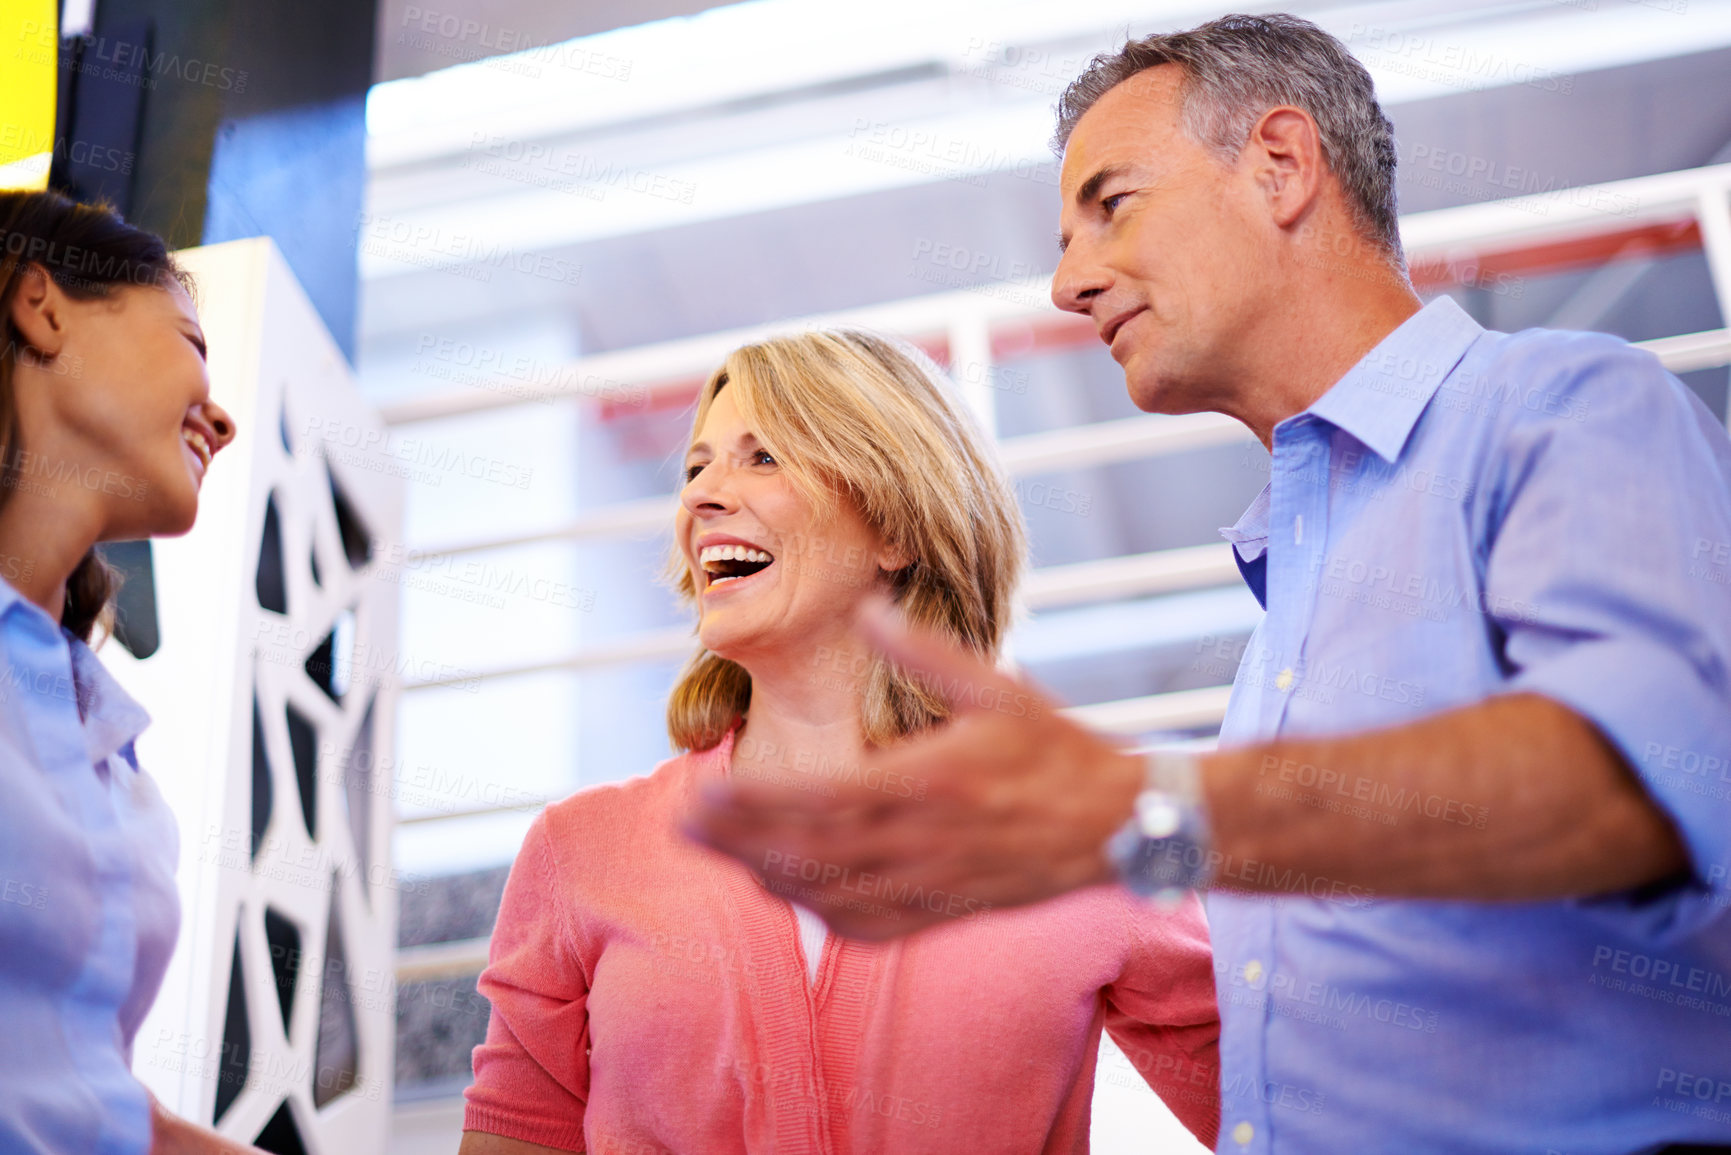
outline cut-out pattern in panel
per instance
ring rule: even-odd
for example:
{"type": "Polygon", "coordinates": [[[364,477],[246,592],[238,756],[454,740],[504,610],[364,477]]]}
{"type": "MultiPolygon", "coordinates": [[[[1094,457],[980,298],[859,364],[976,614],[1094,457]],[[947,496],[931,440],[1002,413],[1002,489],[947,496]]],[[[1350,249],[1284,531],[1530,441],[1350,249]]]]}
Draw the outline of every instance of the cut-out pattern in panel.
{"type": "Polygon", "coordinates": [[[318,1032],[315,1053],[313,1094],[315,1106],[320,1108],[355,1087],[359,1070],[358,1037],[353,994],[349,981],[348,953],[344,945],[343,928],[340,912],[340,876],[332,874],[330,914],[327,929],[325,965],[323,969],[318,1032]]]}
{"type": "Polygon", "coordinates": [[[286,708],[286,717],[296,780],[298,784],[301,810],[308,837],[316,840],[318,836],[316,820],[317,784],[317,731],[315,725],[290,703],[286,708]]]}
{"type": "Polygon", "coordinates": [[[288,605],[280,520],[274,492],[267,497],[255,583],[258,602],[262,608],[278,613],[288,613],[288,605]]]}
{"type": "MultiPolygon", "coordinates": [[[[292,456],[294,452],[289,429],[289,423],[285,405],[279,411],[279,417],[278,430],[284,450],[292,456]]],[[[283,387],[285,399],[289,388],[288,382],[284,382],[283,387]]]]}
{"type": "Polygon", "coordinates": [[[270,966],[280,1009],[285,1035],[290,1031],[290,1018],[302,960],[302,941],[299,928],[293,921],[268,906],[264,915],[265,932],[270,952],[270,966]]]}
{"type": "Polygon", "coordinates": [[[261,711],[255,691],[253,702],[252,724],[251,841],[251,857],[255,863],[268,826],[272,810],[272,780],[265,742],[261,711]]]}
{"type": "Polygon", "coordinates": [[[339,613],[332,629],[309,656],[304,667],[310,679],[334,701],[340,704],[348,691],[352,674],[356,617],[352,609],[339,613]]]}
{"type": "Polygon", "coordinates": [[[246,1005],[244,973],[241,956],[240,941],[238,930],[235,937],[221,1052],[219,1057],[213,1122],[219,1123],[242,1090],[248,1078],[252,1045],[250,1027],[246,1005]]]}
{"type": "Polygon", "coordinates": [[[343,549],[351,568],[359,569],[368,563],[372,555],[372,539],[369,529],[356,508],[346,495],[327,461],[326,471],[343,549]]]}
{"type": "Polygon", "coordinates": [[[317,556],[317,550],[309,551],[309,565],[311,577],[314,585],[322,588],[323,582],[317,556]]]}
{"type": "Polygon", "coordinates": [[[255,1139],[253,1145],[275,1155],[306,1155],[306,1149],[288,1102],[284,1101],[255,1139]]]}
{"type": "MultiPolygon", "coordinates": [[[[377,702],[376,697],[369,701],[347,755],[343,769],[347,817],[362,877],[370,880],[373,857],[371,841],[372,811],[376,757],[374,747],[374,713],[377,702]]],[[[370,905],[372,887],[363,887],[362,891],[370,905]]]]}

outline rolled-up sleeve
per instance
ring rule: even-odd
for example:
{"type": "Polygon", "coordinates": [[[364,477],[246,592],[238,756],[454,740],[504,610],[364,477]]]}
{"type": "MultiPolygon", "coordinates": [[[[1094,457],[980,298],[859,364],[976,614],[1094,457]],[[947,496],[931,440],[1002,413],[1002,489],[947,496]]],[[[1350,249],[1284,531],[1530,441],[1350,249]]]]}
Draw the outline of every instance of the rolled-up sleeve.
{"type": "Polygon", "coordinates": [[[1569,707],[1593,723],[1622,754],[1654,801],[1672,819],[1689,853],[1692,879],[1661,894],[1612,896],[1593,902],[1641,914],[1635,929],[1659,940],[1690,933],[1731,907],[1731,509],[1723,431],[1652,356],[1610,339],[1583,335],[1569,343],[1570,356],[1532,365],[1549,391],[1568,401],[1551,414],[1521,413],[1512,420],[1501,453],[1490,465],[1489,514],[1494,524],[1485,570],[1485,613],[1502,634],[1509,692],[1536,692],[1569,707]]]}
{"type": "Polygon", "coordinates": [[[1127,900],[1130,943],[1123,974],[1106,989],[1106,1030],[1145,1081],[1201,1143],[1212,1149],[1217,1141],[1220,1116],[1219,1017],[1216,1001],[1212,958],[1202,906],[1194,893],[1187,893],[1178,905],[1169,909],[1136,900],[1127,900]]]}
{"type": "Polygon", "coordinates": [[[589,1080],[588,984],[569,925],[544,814],[533,823],[510,872],[491,942],[488,965],[478,980],[478,989],[492,1004],[486,1040],[473,1051],[474,1083],[467,1089],[464,1128],[571,1151],[584,1151],[584,1116],[589,1080]]]}

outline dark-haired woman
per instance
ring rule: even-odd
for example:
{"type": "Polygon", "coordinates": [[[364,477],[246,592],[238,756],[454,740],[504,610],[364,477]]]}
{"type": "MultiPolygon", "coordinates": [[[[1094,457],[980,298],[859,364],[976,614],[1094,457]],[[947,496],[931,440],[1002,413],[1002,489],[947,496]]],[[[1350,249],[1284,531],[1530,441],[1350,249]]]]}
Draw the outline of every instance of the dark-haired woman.
{"type": "Polygon", "coordinates": [[[176,826],[151,778],[138,767],[133,743],[149,719],[105,671],[87,644],[108,618],[113,579],[94,549],[99,542],[185,533],[194,524],[201,485],[212,456],[234,438],[234,422],[209,396],[204,340],[185,282],[161,239],[126,224],[112,212],[47,193],[0,193],[0,647],[0,1128],[0,1152],[45,1153],[238,1152],[248,1150],[165,1113],[128,1070],[132,1040],[161,983],[178,927],[176,826]]]}

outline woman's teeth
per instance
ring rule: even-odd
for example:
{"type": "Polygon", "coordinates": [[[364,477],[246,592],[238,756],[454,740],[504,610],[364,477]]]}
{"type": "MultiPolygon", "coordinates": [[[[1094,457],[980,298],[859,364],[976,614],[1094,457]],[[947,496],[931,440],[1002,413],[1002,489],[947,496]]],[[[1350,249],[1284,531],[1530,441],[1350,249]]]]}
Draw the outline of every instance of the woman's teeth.
{"type": "Polygon", "coordinates": [[[715,585],[758,572],[774,560],[772,555],[748,546],[736,545],[711,545],[700,550],[699,561],[708,576],[708,584],[715,585]]]}
{"type": "Polygon", "coordinates": [[[200,459],[202,464],[207,468],[211,461],[212,453],[208,443],[204,436],[198,431],[184,425],[181,430],[182,439],[193,449],[200,459]]]}
{"type": "Polygon", "coordinates": [[[703,548],[699,556],[700,562],[705,564],[715,561],[735,560],[767,563],[773,559],[768,553],[745,546],[733,545],[718,545],[703,548]]]}

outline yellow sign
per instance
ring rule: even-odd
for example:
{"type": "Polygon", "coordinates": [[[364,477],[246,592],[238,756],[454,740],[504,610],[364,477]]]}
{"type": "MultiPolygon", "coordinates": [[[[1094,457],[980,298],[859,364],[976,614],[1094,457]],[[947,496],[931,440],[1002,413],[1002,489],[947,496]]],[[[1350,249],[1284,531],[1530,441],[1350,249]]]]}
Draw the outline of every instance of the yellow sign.
{"type": "Polygon", "coordinates": [[[57,7],[54,0],[0,0],[0,189],[46,189],[54,142],[58,53],[57,7]]]}

